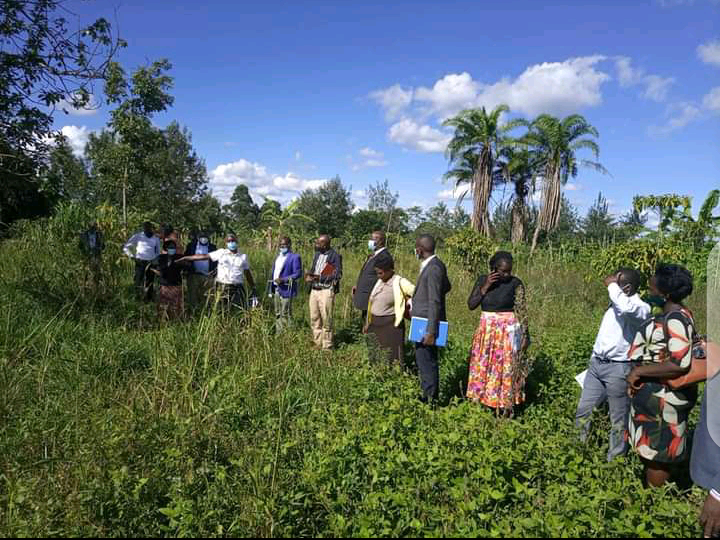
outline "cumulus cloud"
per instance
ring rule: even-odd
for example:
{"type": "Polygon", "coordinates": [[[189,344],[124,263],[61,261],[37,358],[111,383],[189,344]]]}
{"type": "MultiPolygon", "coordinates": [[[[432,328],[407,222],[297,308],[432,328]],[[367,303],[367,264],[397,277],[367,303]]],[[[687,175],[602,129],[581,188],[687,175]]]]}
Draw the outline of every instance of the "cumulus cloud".
{"type": "Polygon", "coordinates": [[[470,186],[466,184],[460,186],[453,189],[449,189],[443,190],[437,193],[437,198],[444,201],[451,201],[458,200],[462,197],[467,196],[470,191],[470,186]]]}
{"type": "Polygon", "coordinates": [[[61,128],[60,133],[67,139],[68,143],[72,149],[73,153],[76,157],[83,157],[85,150],[91,131],[85,126],[68,125],[61,128]]]}
{"type": "Polygon", "coordinates": [[[670,87],[675,83],[675,79],[670,77],[666,78],[656,75],[650,74],[646,74],[644,70],[640,68],[633,68],[631,59],[627,57],[617,57],[616,62],[619,82],[622,87],[642,86],[644,90],[642,96],[648,99],[658,102],[665,101],[670,87]]]}
{"type": "Polygon", "coordinates": [[[720,66],[720,40],[714,40],[707,43],[699,45],[697,49],[697,53],[699,57],[704,63],[716,66],[720,66]]]}
{"type": "Polygon", "coordinates": [[[427,153],[444,152],[451,138],[451,136],[428,125],[422,125],[408,118],[406,118],[394,124],[389,128],[387,136],[390,141],[398,144],[410,147],[418,151],[427,153]]]}
{"type": "Polygon", "coordinates": [[[328,179],[306,179],[291,173],[283,175],[272,175],[265,166],[243,159],[234,162],[220,165],[210,172],[210,186],[214,194],[224,202],[228,202],[234,190],[238,185],[243,184],[247,186],[250,193],[257,202],[261,202],[263,197],[271,198],[284,203],[290,201],[305,189],[317,189],[325,183],[328,179]]]}
{"type": "Polygon", "coordinates": [[[356,172],[366,168],[373,168],[384,167],[389,163],[384,159],[384,154],[369,147],[365,147],[359,150],[360,162],[355,162],[353,156],[348,153],[347,158],[352,170],[356,172]]]}
{"type": "Polygon", "coordinates": [[[657,136],[667,135],[686,126],[701,116],[701,109],[692,103],[684,102],[674,104],[668,107],[666,114],[668,120],[663,126],[651,126],[648,131],[650,135],[657,136]]]}
{"type": "Polygon", "coordinates": [[[410,106],[413,99],[413,89],[405,90],[398,83],[388,88],[370,93],[371,99],[375,100],[385,110],[386,118],[390,121],[398,118],[405,109],[410,106]]]}
{"type": "Polygon", "coordinates": [[[703,106],[707,109],[714,112],[720,113],[720,87],[714,87],[709,93],[704,96],[703,102],[703,106]]]}

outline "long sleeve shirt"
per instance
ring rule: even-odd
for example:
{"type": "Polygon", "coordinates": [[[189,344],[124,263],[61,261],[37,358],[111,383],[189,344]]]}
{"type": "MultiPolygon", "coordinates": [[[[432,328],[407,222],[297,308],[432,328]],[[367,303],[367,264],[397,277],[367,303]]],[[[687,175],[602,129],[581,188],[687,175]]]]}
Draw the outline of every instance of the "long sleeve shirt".
{"type": "Polygon", "coordinates": [[[124,253],[129,257],[134,257],[143,261],[150,261],[154,260],[160,255],[161,249],[161,244],[160,239],[153,235],[149,238],[142,232],[136,234],[128,240],[123,249],[124,253]],[[132,251],[133,247],[135,250],[135,255],[133,255],[132,251]]]}
{"type": "Polygon", "coordinates": [[[638,294],[631,296],[626,295],[617,283],[613,283],[608,286],[608,291],[611,304],[604,316],[593,350],[593,356],[616,362],[622,362],[629,361],[628,353],[641,324],[651,316],[651,307],[642,300],[638,294]]]}

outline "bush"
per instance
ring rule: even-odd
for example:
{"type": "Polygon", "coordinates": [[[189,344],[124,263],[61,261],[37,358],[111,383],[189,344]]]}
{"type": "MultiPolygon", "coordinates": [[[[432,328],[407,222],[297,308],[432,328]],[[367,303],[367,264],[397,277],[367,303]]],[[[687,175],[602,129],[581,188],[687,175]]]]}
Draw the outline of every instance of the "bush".
{"type": "Polygon", "coordinates": [[[461,230],[452,236],[446,239],[445,244],[448,253],[453,261],[462,266],[463,269],[471,273],[475,273],[479,270],[483,273],[488,266],[488,262],[491,257],[498,249],[498,245],[492,240],[471,228],[467,228],[461,230]]]}

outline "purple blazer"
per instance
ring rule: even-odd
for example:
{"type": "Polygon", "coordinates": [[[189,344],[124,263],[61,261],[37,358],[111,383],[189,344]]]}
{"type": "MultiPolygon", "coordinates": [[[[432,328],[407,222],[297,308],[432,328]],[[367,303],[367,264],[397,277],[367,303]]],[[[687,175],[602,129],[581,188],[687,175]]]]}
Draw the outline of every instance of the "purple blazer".
{"type": "MultiPolygon", "coordinates": [[[[273,283],[273,292],[278,291],[282,298],[292,298],[297,296],[298,287],[298,283],[302,278],[303,274],[302,269],[302,263],[300,255],[293,252],[289,252],[284,265],[280,273],[280,280],[292,280],[292,286],[288,283],[283,283],[279,286],[273,283]]],[[[274,278],[275,271],[276,257],[271,272],[271,278],[274,278]]]]}

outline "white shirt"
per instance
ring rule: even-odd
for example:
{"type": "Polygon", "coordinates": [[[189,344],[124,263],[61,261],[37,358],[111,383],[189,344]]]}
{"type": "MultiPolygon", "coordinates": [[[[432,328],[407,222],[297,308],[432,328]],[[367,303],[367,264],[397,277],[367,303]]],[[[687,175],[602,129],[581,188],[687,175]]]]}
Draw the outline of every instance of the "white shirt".
{"type": "Polygon", "coordinates": [[[284,267],[288,257],[289,253],[285,255],[280,254],[277,258],[275,262],[273,278],[274,281],[280,278],[280,275],[284,267]]]}
{"type": "Polygon", "coordinates": [[[435,256],[437,255],[432,255],[432,256],[428,258],[421,263],[421,266],[420,273],[422,273],[426,267],[430,262],[432,260],[437,257],[435,256]]]}
{"type": "MultiPolygon", "coordinates": [[[[206,276],[209,274],[210,266],[210,262],[206,260],[201,261],[194,261],[193,264],[195,272],[206,276]]],[[[206,255],[209,253],[209,246],[198,243],[194,254],[201,255],[199,254],[206,255]]]]}
{"type": "Polygon", "coordinates": [[[593,356],[617,362],[629,362],[628,354],[630,347],[641,324],[651,316],[651,307],[641,299],[638,294],[631,296],[626,295],[617,283],[609,284],[608,291],[612,305],[605,314],[593,350],[593,356]]]}
{"type": "Polygon", "coordinates": [[[321,253],[318,258],[317,262],[314,269],[314,274],[318,275],[322,275],[321,274],[327,263],[328,258],[328,254],[327,253],[323,254],[321,253]]]}
{"type": "Polygon", "coordinates": [[[218,263],[217,274],[217,282],[228,285],[242,285],[244,282],[244,271],[250,270],[249,262],[245,254],[238,253],[234,254],[228,249],[220,249],[213,252],[209,253],[211,260],[218,263]]]}
{"type": "Polygon", "coordinates": [[[133,257],[131,250],[131,248],[135,247],[135,258],[145,261],[151,261],[157,258],[161,251],[161,243],[159,238],[154,235],[148,238],[143,231],[134,235],[125,245],[123,249],[124,253],[129,257],[133,257]]]}

